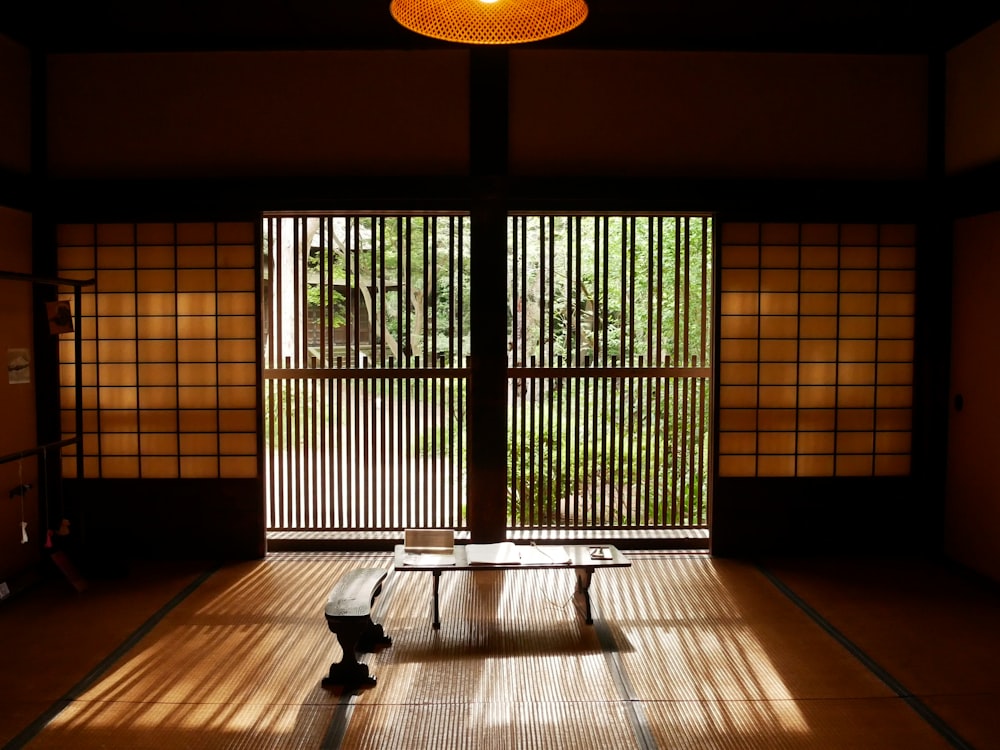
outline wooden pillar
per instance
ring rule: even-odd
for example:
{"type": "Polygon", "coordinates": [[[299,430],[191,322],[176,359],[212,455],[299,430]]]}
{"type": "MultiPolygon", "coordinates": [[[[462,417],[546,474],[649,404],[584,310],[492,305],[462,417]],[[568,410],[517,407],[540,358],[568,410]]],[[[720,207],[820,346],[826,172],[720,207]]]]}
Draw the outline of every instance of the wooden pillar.
{"type": "Polygon", "coordinates": [[[928,56],[928,193],[918,230],[916,267],[917,273],[915,328],[912,465],[911,475],[923,491],[915,494],[911,518],[903,526],[911,537],[920,534],[916,549],[940,549],[945,542],[947,473],[952,307],[952,280],[954,217],[950,201],[945,159],[946,81],[947,54],[943,50],[928,56]]]}
{"type": "Polygon", "coordinates": [[[507,441],[506,418],[506,293],[507,207],[506,203],[508,104],[508,57],[506,48],[474,48],[470,54],[470,166],[474,194],[471,206],[470,318],[471,336],[468,429],[469,442],[468,521],[472,540],[476,542],[502,541],[506,535],[506,459],[507,441]]]}

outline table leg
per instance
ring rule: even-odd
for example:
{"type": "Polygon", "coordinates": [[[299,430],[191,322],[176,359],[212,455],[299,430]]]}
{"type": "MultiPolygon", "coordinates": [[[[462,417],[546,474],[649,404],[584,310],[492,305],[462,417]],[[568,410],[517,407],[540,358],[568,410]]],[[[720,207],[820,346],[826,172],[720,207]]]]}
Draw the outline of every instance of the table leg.
{"type": "Polygon", "coordinates": [[[433,600],[434,614],[433,629],[439,630],[441,626],[440,624],[439,609],[439,584],[441,572],[436,570],[432,571],[433,581],[433,600]]]}
{"type": "Polygon", "coordinates": [[[591,567],[576,568],[577,582],[577,592],[583,600],[584,609],[583,612],[586,624],[592,625],[593,621],[589,591],[593,574],[595,569],[591,567]]]}

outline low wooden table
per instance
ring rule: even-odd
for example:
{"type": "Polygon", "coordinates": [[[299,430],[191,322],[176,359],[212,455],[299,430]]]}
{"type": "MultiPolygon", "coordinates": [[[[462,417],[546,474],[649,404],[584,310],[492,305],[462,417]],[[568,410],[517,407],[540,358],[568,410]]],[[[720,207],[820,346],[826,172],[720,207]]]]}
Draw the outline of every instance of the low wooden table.
{"type": "MultiPolygon", "coordinates": [[[[575,571],[577,581],[576,592],[582,603],[581,611],[587,624],[593,624],[590,596],[589,592],[594,572],[600,568],[621,568],[630,567],[631,563],[616,547],[609,545],[561,545],[570,558],[568,563],[524,562],[512,564],[469,565],[464,545],[455,545],[454,550],[455,564],[442,564],[413,562],[421,556],[406,552],[404,545],[395,545],[394,570],[402,572],[431,572],[433,577],[434,629],[440,629],[439,600],[439,584],[441,573],[449,571],[571,569],[575,571]],[[590,553],[596,546],[608,551],[608,558],[595,558],[590,553]]],[[[535,559],[544,554],[547,545],[534,546],[530,556],[535,559]]],[[[533,545],[518,545],[519,549],[523,547],[531,549],[533,545]]],[[[428,560],[434,559],[429,555],[428,560]]]]}

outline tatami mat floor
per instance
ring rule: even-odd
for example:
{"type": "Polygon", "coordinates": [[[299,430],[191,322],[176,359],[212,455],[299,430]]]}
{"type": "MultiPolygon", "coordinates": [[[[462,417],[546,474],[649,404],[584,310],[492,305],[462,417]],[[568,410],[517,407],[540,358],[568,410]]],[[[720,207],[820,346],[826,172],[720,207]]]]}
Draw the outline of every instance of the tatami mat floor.
{"type": "Polygon", "coordinates": [[[126,580],[78,594],[48,587],[3,603],[0,636],[18,645],[17,671],[0,670],[0,740],[5,748],[241,748],[487,748],[880,749],[1000,748],[1000,649],[1000,598],[996,590],[945,568],[920,561],[838,560],[773,561],[762,566],[695,553],[633,552],[633,568],[597,571],[592,586],[596,624],[584,625],[572,602],[571,571],[455,572],[441,576],[441,630],[431,629],[431,574],[391,572],[374,610],[394,644],[364,658],[379,683],[354,693],[321,687],[320,680],[341,652],[322,615],[327,590],[341,571],[360,566],[392,566],[387,553],[286,553],[206,571],[136,571],[126,580]]]}

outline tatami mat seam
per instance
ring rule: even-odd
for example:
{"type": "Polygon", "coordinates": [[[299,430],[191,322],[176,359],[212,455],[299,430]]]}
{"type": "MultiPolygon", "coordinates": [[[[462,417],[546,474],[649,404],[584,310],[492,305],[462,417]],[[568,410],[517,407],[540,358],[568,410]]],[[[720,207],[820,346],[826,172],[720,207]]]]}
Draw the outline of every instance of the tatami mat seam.
{"type": "MultiPolygon", "coordinates": [[[[320,745],[320,750],[337,750],[343,743],[359,694],[357,690],[344,692],[334,711],[320,745]]],[[[379,613],[385,613],[392,601],[396,588],[394,584],[397,577],[391,572],[391,557],[386,554],[385,558],[390,567],[390,574],[384,582],[376,605],[379,613]]],[[[381,560],[381,556],[376,557],[381,560]]]]}
{"type": "Polygon", "coordinates": [[[776,575],[759,563],[755,566],[765,578],[853,656],[909,706],[956,750],[974,750],[973,746],[966,741],[961,735],[884,668],[845,635],[776,575]]]}
{"type": "MultiPolygon", "coordinates": [[[[592,599],[591,606],[594,631],[603,653],[619,698],[605,701],[577,700],[552,701],[560,705],[617,705],[624,708],[638,746],[641,750],[657,750],[658,746],[642,708],[642,702],[638,698],[629,678],[611,627],[600,615],[597,602],[592,599]]],[[[345,692],[335,709],[320,747],[324,750],[341,750],[357,706],[358,692],[345,692]]],[[[390,576],[387,580],[378,603],[379,610],[383,612],[387,610],[396,588],[397,576],[390,576]]],[[[381,706],[421,706],[427,704],[419,702],[380,702],[381,706]]],[[[536,701],[524,705],[533,705],[536,701]]]]}
{"type": "Polygon", "coordinates": [[[647,750],[655,750],[657,745],[642,707],[630,680],[624,663],[620,656],[620,651],[611,628],[599,614],[597,601],[592,601],[593,626],[599,642],[604,653],[607,664],[621,699],[621,703],[625,709],[640,748],[647,750]]]}
{"type": "Polygon", "coordinates": [[[23,730],[5,744],[1,750],[19,750],[27,745],[51,722],[64,710],[100,680],[105,673],[147,635],[174,609],[218,571],[220,566],[216,566],[203,573],[190,583],[148,619],[65,694],[23,730]]]}

